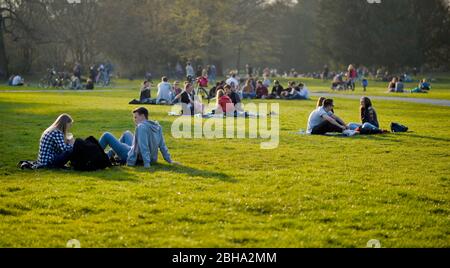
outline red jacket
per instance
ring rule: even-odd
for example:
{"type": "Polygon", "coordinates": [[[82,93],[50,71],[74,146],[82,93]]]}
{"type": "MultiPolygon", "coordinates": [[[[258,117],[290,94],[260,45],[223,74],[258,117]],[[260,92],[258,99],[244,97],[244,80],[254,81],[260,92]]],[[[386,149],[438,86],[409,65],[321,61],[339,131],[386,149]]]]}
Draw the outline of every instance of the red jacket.
{"type": "Polygon", "coordinates": [[[200,76],[197,80],[200,87],[207,88],[208,86],[208,82],[209,82],[207,78],[203,76],[201,78],[200,76]]]}
{"type": "Polygon", "coordinates": [[[351,69],[353,70],[350,70],[349,74],[349,78],[354,79],[357,77],[357,73],[355,69],[351,69]]]}
{"type": "Polygon", "coordinates": [[[227,104],[231,104],[230,107],[232,107],[233,103],[231,99],[231,98],[227,97],[229,96],[223,95],[225,96],[220,97],[218,102],[219,104],[222,109],[223,113],[227,113],[228,112],[227,108],[227,104]]]}

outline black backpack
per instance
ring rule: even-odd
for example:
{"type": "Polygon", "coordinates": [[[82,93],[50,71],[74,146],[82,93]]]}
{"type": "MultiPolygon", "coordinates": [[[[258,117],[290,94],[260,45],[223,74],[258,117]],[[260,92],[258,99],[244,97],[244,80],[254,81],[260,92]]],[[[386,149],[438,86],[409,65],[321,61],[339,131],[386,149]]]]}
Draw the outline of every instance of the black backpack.
{"type": "Polygon", "coordinates": [[[391,130],[393,133],[397,133],[408,132],[409,128],[405,126],[398,123],[391,123],[391,130]]]}
{"type": "Polygon", "coordinates": [[[112,164],[97,140],[92,136],[84,140],[78,138],[75,142],[71,162],[73,168],[78,171],[91,171],[102,170],[112,166],[112,164]]]}

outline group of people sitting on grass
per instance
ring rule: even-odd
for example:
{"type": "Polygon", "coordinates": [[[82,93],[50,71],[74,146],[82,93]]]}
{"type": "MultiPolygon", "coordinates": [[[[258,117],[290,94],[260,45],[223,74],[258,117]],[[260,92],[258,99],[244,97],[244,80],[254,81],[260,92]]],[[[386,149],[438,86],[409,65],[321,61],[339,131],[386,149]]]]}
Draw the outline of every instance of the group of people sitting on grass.
{"type": "MultiPolygon", "coordinates": [[[[118,139],[108,132],[103,134],[99,140],[99,144],[103,150],[110,148],[106,155],[111,159],[123,165],[134,166],[140,164],[147,168],[158,161],[158,154],[160,150],[164,159],[170,164],[176,164],[172,159],[164,139],[161,125],[155,121],[149,120],[149,113],[146,108],[142,107],[133,111],[134,122],[136,126],[135,133],[127,131],[118,139]]],[[[36,168],[64,168],[71,159],[74,153],[75,140],[70,130],[74,121],[71,116],[67,114],[63,114],[41,135],[38,159],[36,163],[36,168]]]]}
{"type": "Polygon", "coordinates": [[[426,79],[422,79],[419,83],[418,87],[415,88],[411,90],[406,90],[405,87],[403,78],[393,77],[391,81],[388,86],[388,93],[407,93],[405,92],[414,93],[428,93],[431,89],[431,85],[426,79]]]}
{"type": "MultiPolygon", "coordinates": [[[[237,79],[234,73],[225,81],[217,82],[212,88],[208,89],[209,84],[208,75],[203,75],[195,79],[189,76],[184,84],[184,89],[180,89],[180,82],[176,81],[172,85],[167,77],[163,77],[161,82],[157,86],[157,94],[156,98],[152,98],[151,93],[151,84],[148,80],[144,81],[140,93],[140,98],[132,100],[129,104],[167,104],[186,103],[188,100],[188,96],[196,97],[201,96],[209,101],[216,99],[219,90],[226,91],[226,87],[239,96],[240,99],[274,99],[297,100],[304,100],[309,99],[310,92],[304,83],[289,82],[287,88],[284,88],[279,81],[275,80],[271,91],[268,90],[272,82],[267,79],[258,81],[252,78],[247,79],[243,84],[237,79]],[[188,88],[192,90],[185,94],[188,88]]],[[[234,105],[238,102],[234,100],[234,105]]]]}
{"type": "Polygon", "coordinates": [[[361,98],[360,105],[360,109],[361,123],[352,123],[348,124],[335,114],[334,109],[334,102],[332,99],[328,99],[321,97],[318,101],[316,109],[309,115],[307,130],[307,134],[316,135],[323,135],[329,133],[341,133],[347,136],[353,136],[359,134],[365,135],[372,134],[379,134],[386,133],[387,131],[380,129],[377,114],[370,99],[366,97],[361,98]]]}
{"type": "MultiPolygon", "coordinates": [[[[133,110],[133,116],[136,127],[134,133],[127,131],[118,139],[112,134],[107,132],[102,135],[98,142],[102,150],[110,149],[107,153],[108,158],[120,164],[131,166],[142,165],[147,168],[158,161],[159,150],[166,162],[170,164],[175,164],[166,145],[161,125],[155,121],[149,120],[149,113],[146,108],[141,107],[133,110]]],[[[342,133],[347,136],[352,136],[358,134],[379,134],[388,132],[380,129],[377,114],[369,98],[363,97],[360,104],[361,123],[353,123],[347,124],[334,113],[334,103],[332,99],[320,98],[315,110],[310,114],[307,133],[313,135],[323,135],[329,133],[342,133]]],[[[43,132],[40,142],[38,159],[36,163],[36,168],[65,168],[67,163],[71,160],[74,153],[75,140],[70,131],[74,121],[70,115],[62,113],[50,127],[43,132]]],[[[216,113],[227,113],[236,109],[232,97],[237,95],[231,87],[227,85],[225,91],[220,88],[217,92],[217,106],[216,113]]],[[[190,94],[192,86],[187,84],[185,91],[179,95],[182,102],[191,102],[190,94]]]]}

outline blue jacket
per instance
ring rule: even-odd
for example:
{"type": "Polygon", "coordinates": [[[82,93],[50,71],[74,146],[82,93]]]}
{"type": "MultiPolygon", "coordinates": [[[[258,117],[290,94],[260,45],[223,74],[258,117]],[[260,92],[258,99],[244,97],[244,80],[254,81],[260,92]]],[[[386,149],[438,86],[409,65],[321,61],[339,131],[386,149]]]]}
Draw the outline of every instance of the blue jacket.
{"type": "Polygon", "coordinates": [[[144,163],[144,167],[150,167],[151,163],[156,163],[158,160],[158,151],[160,150],[164,158],[168,163],[172,163],[172,161],[162,133],[162,128],[157,121],[144,121],[138,125],[135,131],[135,135],[132,147],[128,155],[127,166],[135,166],[140,155],[144,163]]]}

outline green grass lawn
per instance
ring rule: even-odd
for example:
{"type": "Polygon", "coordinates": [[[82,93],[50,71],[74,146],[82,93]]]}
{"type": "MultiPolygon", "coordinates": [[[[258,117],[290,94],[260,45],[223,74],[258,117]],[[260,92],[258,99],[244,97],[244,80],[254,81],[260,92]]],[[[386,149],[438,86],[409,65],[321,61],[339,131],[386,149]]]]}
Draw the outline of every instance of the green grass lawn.
{"type": "MultiPolygon", "coordinates": [[[[305,83],[312,92],[318,93],[322,92],[346,95],[375,96],[387,96],[400,97],[415,98],[438,99],[450,100],[450,92],[449,88],[450,82],[450,76],[447,74],[438,74],[433,76],[435,81],[432,84],[432,90],[427,94],[395,93],[388,93],[387,88],[389,83],[372,80],[369,80],[369,85],[367,92],[363,92],[360,80],[356,83],[357,88],[356,91],[344,91],[338,92],[330,90],[331,84],[331,80],[327,81],[323,81],[319,79],[303,78],[289,79],[281,78],[277,78],[286,88],[287,82],[292,80],[305,83]]],[[[114,89],[131,89],[138,90],[142,81],[138,80],[131,81],[127,79],[116,79],[114,82],[114,89]]],[[[38,87],[36,82],[32,81],[27,87],[21,88],[5,86],[0,86],[0,90],[44,90],[38,87]]],[[[414,83],[405,83],[405,90],[410,90],[416,88],[419,82],[423,77],[414,77],[414,83]]],[[[154,87],[158,84],[158,79],[153,79],[154,87]]],[[[96,88],[99,89],[107,90],[112,88],[96,88]]]]}
{"type": "MultiPolygon", "coordinates": [[[[150,106],[151,117],[163,125],[167,142],[174,160],[181,162],[182,166],[171,166],[161,162],[148,170],[141,168],[116,167],[105,171],[85,173],[70,171],[20,171],[15,166],[18,160],[36,159],[40,135],[60,113],[67,112],[76,119],[73,131],[76,137],[99,136],[106,130],[118,135],[128,129],[133,130],[129,101],[137,95],[136,90],[120,90],[116,92],[60,93],[0,93],[0,247],[65,247],[68,240],[77,238],[83,247],[364,247],[370,239],[379,239],[383,247],[450,247],[450,119],[450,107],[444,107],[398,102],[374,101],[382,126],[388,129],[390,122],[399,122],[410,127],[412,133],[378,136],[363,136],[350,138],[301,136],[293,133],[306,128],[308,116],[316,101],[291,102],[281,101],[280,128],[280,147],[274,150],[260,150],[261,139],[174,139],[169,132],[174,117],[166,116],[170,109],[166,106],[150,106]]],[[[347,121],[359,121],[359,100],[336,99],[336,112],[347,121]]],[[[450,99],[450,84],[434,84],[434,91],[425,97],[450,99]]],[[[314,90],[321,90],[321,82],[305,81],[314,90]]],[[[370,94],[382,93],[380,88],[370,94]]]]}

